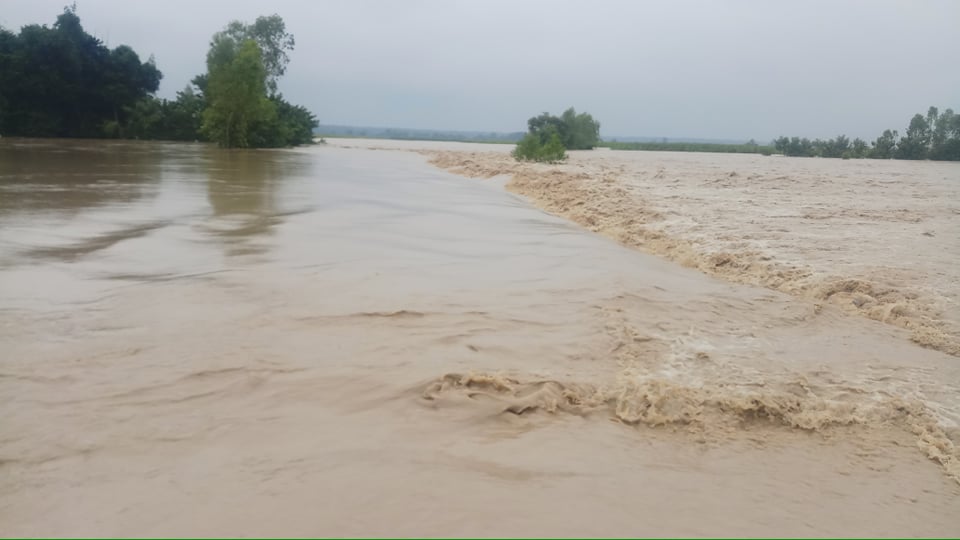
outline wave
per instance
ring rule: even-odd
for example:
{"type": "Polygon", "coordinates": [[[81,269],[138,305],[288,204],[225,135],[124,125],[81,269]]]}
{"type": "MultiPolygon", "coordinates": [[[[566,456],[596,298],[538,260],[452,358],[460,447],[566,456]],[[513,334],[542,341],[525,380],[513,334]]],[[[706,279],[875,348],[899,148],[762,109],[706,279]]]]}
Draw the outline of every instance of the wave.
{"type": "Polygon", "coordinates": [[[960,483],[960,451],[939,424],[934,414],[922,401],[852,392],[846,394],[858,396],[856,400],[820,397],[801,381],[752,388],[722,384],[689,385],[663,378],[644,378],[625,373],[616,383],[607,386],[545,379],[524,380],[496,373],[448,373],[425,385],[421,391],[421,399],[435,407],[441,407],[453,396],[495,404],[494,415],[570,414],[585,417],[605,417],[627,425],[642,425],[654,428],[667,426],[682,427],[699,436],[716,437],[745,429],[782,428],[824,433],[849,428],[865,428],[873,432],[896,428],[910,433],[926,456],[939,464],[948,476],[960,483]]]}

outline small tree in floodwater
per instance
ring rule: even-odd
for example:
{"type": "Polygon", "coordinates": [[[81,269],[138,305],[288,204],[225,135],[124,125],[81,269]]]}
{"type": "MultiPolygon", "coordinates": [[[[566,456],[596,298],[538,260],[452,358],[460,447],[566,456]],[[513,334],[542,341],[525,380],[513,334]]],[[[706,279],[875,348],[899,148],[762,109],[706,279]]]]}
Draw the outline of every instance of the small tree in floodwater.
{"type": "Polygon", "coordinates": [[[578,113],[571,107],[558,117],[545,112],[528,120],[528,133],[518,144],[512,155],[517,159],[527,161],[556,162],[566,158],[565,150],[581,150],[594,148],[599,143],[599,123],[588,113],[578,113]]]}
{"type": "Polygon", "coordinates": [[[546,143],[539,134],[529,133],[519,142],[512,153],[513,157],[519,161],[525,161],[548,162],[552,163],[561,161],[567,158],[564,146],[558,133],[554,131],[547,136],[546,143]]]}

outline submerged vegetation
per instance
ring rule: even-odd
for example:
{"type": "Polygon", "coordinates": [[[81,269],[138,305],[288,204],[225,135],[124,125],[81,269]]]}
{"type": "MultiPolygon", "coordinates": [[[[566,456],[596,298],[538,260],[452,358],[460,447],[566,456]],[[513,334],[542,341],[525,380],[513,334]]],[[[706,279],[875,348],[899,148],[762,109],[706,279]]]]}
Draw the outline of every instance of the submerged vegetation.
{"type": "Polygon", "coordinates": [[[902,138],[896,130],[886,130],[874,141],[868,145],[866,141],[858,138],[851,141],[843,135],[827,140],[790,137],[781,136],[773,142],[777,151],[787,156],[818,157],[897,159],[918,160],[925,159],[955,161],[960,160],[960,115],[955,114],[953,110],[948,108],[941,114],[937,107],[930,106],[926,116],[917,113],[911,120],[902,138]]]}
{"type": "Polygon", "coordinates": [[[155,97],[162,75],[152,57],[144,63],[133,49],[123,45],[110,50],[98,39],[84,31],[74,6],[65,8],[52,27],[37,25],[24,26],[18,35],[0,27],[0,134],[37,137],[99,137],[167,140],[209,140],[225,147],[279,147],[310,143],[318,120],[306,108],[287,103],[277,89],[277,80],[283,75],[295,42],[278,15],[260,17],[250,26],[236,20],[213,36],[207,58],[207,73],[195,77],[172,101],[155,97]]]}
{"type": "Polygon", "coordinates": [[[587,113],[578,113],[571,107],[558,117],[545,112],[528,120],[528,132],[518,144],[513,152],[513,156],[519,160],[546,162],[556,162],[566,158],[566,150],[592,149],[598,144],[600,123],[587,113]]]}

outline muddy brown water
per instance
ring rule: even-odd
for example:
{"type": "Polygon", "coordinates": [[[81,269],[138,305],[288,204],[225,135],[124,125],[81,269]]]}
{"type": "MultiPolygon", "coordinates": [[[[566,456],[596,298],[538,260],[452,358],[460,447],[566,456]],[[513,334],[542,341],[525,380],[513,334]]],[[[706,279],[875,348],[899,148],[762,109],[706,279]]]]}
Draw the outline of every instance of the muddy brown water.
{"type": "Polygon", "coordinates": [[[623,246],[538,209],[499,185],[442,172],[416,153],[327,146],[278,151],[224,151],[204,145],[0,139],[0,533],[6,536],[325,535],[960,535],[957,430],[960,408],[960,368],[955,357],[911,343],[905,330],[759,287],[726,282],[623,246]]]}

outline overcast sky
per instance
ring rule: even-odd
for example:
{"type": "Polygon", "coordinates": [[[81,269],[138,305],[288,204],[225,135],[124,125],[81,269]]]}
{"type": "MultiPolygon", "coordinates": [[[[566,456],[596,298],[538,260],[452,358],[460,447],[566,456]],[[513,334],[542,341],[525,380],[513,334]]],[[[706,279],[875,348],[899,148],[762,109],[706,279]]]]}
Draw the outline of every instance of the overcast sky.
{"type": "MultiPolygon", "coordinates": [[[[86,30],[113,46],[130,44],[145,60],[152,53],[164,75],[159,95],[170,98],[202,70],[210,36],[232,19],[251,21],[259,15],[280,13],[297,42],[281,90],[290,101],[307,106],[326,124],[522,132],[527,118],[545,110],[558,113],[570,105],[593,114],[602,124],[601,134],[767,140],[781,134],[826,138],[841,133],[873,139],[885,128],[904,129],[910,117],[932,105],[960,109],[960,1],[768,1],[670,1],[396,0],[281,0],[240,2],[235,0],[78,0],[78,13],[86,30]]],[[[15,30],[28,23],[51,24],[70,0],[0,0],[0,25],[15,30]]]]}

